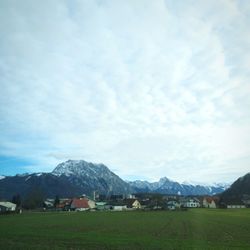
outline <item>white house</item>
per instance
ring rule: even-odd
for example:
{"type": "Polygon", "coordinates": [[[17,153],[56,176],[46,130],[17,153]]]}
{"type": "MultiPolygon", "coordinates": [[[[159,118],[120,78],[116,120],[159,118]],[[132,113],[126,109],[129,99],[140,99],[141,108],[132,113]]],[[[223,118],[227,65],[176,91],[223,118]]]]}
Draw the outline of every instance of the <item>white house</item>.
{"type": "Polygon", "coordinates": [[[17,210],[16,209],[16,204],[9,202],[0,202],[0,212],[13,211],[17,210]]]}
{"type": "Polygon", "coordinates": [[[167,202],[167,209],[170,210],[175,210],[176,208],[180,208],[180,203],[175,200],[171,200],[167,202]]]}
{"type": "Polygon", "coordinates": [[[238,209],[239,208],[245,208],[247,207],[243,204],[228,204],[227,207],[228,208],[238,209]]]}
{"type": "Polygon", "coordinates": [[[116,211],[120,211],[127,210],[127,206],[125,205],[114,205],[113,207],[112,205],[112,210],[116,211]]]}
{"type": "Polygon", "coordinates": [[[132,204],[132,208],[136,209],[140,209],[141,208],[141,204],[140,203],[136,198],[132,204]]]}
{"type": "Polygon", "coordinates": [[[88,199],[88,204],[90,209],[94,209],[96,206],[96,204],[94,200],[88,199]]]}
{"type": "Polygon", "coordinates": [[[189,208],[196,208],[200,207],[200,201],[196,198],[188,198],[186,199],[181,201],[181,205],[184,207],[189,208]]]}

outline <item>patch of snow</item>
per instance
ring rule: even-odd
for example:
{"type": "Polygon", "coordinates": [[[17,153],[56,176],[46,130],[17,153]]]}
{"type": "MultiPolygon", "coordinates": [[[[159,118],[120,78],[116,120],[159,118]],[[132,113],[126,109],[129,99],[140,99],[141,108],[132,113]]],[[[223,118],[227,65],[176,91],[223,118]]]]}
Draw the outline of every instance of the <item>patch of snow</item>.
{"type": "Polygon", "coordinates": [[[213,183],[212,186],[225,189],[229,188],[231,185],[230,183],[213,183]]]}
{"type": "Polygon", "coordinates": [[[31,177],[32,176],[28,176],[25,180],[25,182],[29,180],[31,177]]]}
{"type": "Polygon", "coordinates": [[[207,185],[209,184],[200,182],[194,181],[186,181],[182,182],[183,185],[194,186],[209,186],[207,185]]]}
{"type": "Polygon", "coordinates": [[[6,177],[4,176],[0,176],[0,180],[4,179],[6,177]]]}

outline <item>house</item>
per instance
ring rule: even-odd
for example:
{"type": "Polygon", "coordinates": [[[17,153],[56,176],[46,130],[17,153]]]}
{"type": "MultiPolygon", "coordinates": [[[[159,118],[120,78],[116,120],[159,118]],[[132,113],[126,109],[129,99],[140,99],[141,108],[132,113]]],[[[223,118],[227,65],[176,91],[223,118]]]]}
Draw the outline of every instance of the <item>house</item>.
{"type": "Polygon", "coordinates": [[[123,204],[127,206],[128,209],[141,209],[141,205],[139,201],[136,199],[124,199],[123,202],[123,204]]]}
{"type": "Polygon", "coordinates": [[[16,204],[9,202],[0,202],[0,212],[15,211],[16,209],[16,204]]]}
{"type": "Polygon", "coordinates": [[[167,205],[166,206],[168,210],[174,210],[178,208],[180,208],[180,203],[175,200],[169,200],[168,202],[167,200],[167,205]]]}
{"type": "Polygon", "coordinates": [[[70,210],[77,211],[85,211],[90,209],[89,202],[88,204],[88,199],[84,198],[74,198],[71,202],[70,206],[70,210]]]}
{"type": "Polygon", "coordinates": [[[202,203],[203,207],[208,208],[216,208],[217,206],[216,207],[217,200],[215,198],[211,197],[207,196],[209,197],[204,197],[202,201],[202,203]]]}
{"type": "Polygon", "coordinates": [[[119,202],[111,202],[113,203],[109,204],[110,210],[117,211],[122,211],[127,210],[127,205],[123,204],[125,203],[119,202]]]}
{"type": "Polygon", "coordinates": [[[111,210],[116,211],[122,211],[127,210],[127,206],[125,205],[113,205],[112,207],[111,205],[111,210]]]}
{"type": "Polygon", "coordinates": [[[70,210],[70,207],[72,200],[70,199],[60,199],[59,205],[58,203],[56,206],[56,210],[63,211],[61,210],[68,211],[70,210]]]}
{"type": "Polygon", "coordinates": [[[102,211],[107,209],[107,203],[105,202],[96,202],[95,206],[96,204],[96,209],[102,211]]]}
{"type": "Polygon", "coordinates": [[[226,208],[235,208],[233,209],[238,208],[246,208],[246,205],[240,204],[230,204],[226,206],[228,207],[226,208]]]}
{"type": "Polygon", "coordinates": [[[250,199],[247,200],[246,198],[245,200],[243,200],[244,205],[248,208],[250,208],[250,199]]]}
{"type": "Polygon", "coordinates": [[[96,202],[85,195],[81,196],[82,197],[72,199],[70,203],[69,209],[66,210],[84,211],[87,210],[92,210],[96,208],[96,202]]]}
{"type": "Polygon", "coordinates": [[[141,208],[142,209],[148,210],[150,206],[151,202],[152,201],[148,198],[146,199],[140,200],[141,208]]]}
{"type": "Polygon", "coordinates": [[[245,208],[250,208],[250,195],[248,195],[244,194],[242,198],[242,200],[243,204],[247,207],[245,208]]]}
{"type": "Polygon", "coordinates": [[[125,196],[127,197],[125,198],[130,199],[136,199],[136,196],[133,194],[129,194],[125,196]]]}
{"type": "Polygon", "coordinates": [[[122,201],[124,200],[121,200],[117,201],[110,201],[108,204],[108,205],[110,209],[111,210],[116,211],[120,211],[127,210],[127,205],[122,201]]]}
{"type": "Polygon", "coordinates": [[[167,209],[170,210],[175,210],[176,208],[174,202],[175,201],[168,201],[167,204],[167,209]]]}
{"type": "Polygon", "coordinates": [[[187,208],[196,208],[200,207],[200,203],[199,199],[195,198],[182,198],[180,201],[181,206],[187,208]]]}
{"type": "Polygon", "coordinates": [[[233,201],[228,203],[227,204],[227,208],[232,209],[246,208],[246,205],[242,202],[233,201]]]}
{"type": "Polygon", "coordinates": [[[51,201],[48,199],[44,201],[43,205],[44,209],[50,209],[54,208],[54,201],[51,201]]]}
{"type": "Polygon", "coordinates": [[[96,204],[94,200],[87,198],[89,207],[91,209],[95,209],[96,208],[96,204]]]}

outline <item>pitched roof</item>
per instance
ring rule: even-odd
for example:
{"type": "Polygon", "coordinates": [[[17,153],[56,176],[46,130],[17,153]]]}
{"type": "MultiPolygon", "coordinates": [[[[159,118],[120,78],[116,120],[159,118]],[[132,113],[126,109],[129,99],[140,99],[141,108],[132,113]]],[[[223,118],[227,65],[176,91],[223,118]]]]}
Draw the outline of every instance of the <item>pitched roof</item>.
{"type": "Polygon", "coordinates": [[[126,205],[130,208],[132,208],[135,201],[136,201],[140,202],[136,199],[132,199],[134,198],[130,199],[124,199],[123,201],[124,205],[126,205]]]}
{"type": "Polygon", "coordinates": [[[89,208],[88,200],[84,198],[74,198],[72,201],[71,206],[75,208],[89,208]]]}
{"type": "Polygon", "coordinates": [[[212,197],[204,197],[204,199],[205,199],[207,203],[212,203],[214,201],[212,197]]]}
{"type": "Polygon", "coordinates": [[[0,205],[8,208],[16,207],[16,204],[9,202],[0,202],[0,205]]]}
{"type": "Polygon", "coordinates": [[[212,197],[208,196],[203,198],[205,199],[207,203],[211,204],[213,202],[216,204],[220,203],[219,202],[219,197],[216,196],[212,197]]]}

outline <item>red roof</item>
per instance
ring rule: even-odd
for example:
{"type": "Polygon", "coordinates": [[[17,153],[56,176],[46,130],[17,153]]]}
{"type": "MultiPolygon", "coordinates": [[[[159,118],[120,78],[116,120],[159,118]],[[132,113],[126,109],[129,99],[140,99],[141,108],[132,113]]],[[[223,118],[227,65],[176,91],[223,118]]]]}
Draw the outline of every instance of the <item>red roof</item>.
{"type": "Polygon", "coordinates": [[[212,203],[213,199],[211,197],[207,197],[205,198],[208,203],[212,203]]]}
{"type": "Polygon", "coordinates": [[[87,199],[83,198],[74,198],[72,201],[71,206],[75,208],[89,208],[88,201],[87,199]]]}
{"type": "Polygon", "coordinates": [[[213,200],[215,203],[218,202],[219,198],[217,197],[205,197],[204,200],[205,198],[208,203],[212,203],[213,200]]]}

